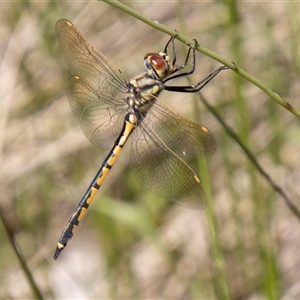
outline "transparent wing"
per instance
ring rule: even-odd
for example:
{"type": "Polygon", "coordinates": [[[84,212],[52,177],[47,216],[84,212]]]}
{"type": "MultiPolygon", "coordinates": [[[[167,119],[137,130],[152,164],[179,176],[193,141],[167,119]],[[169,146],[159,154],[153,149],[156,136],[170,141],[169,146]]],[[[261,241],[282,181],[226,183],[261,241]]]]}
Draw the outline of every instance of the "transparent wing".
{"type": "Polygon", "coordinates": [[[96,49],[92,47],[82,34],[77,29],[70,21],[62,19],[57,21],[55,27],[57,39],[64,58],[68,64],[73,75],[77,75],[93,86],[96,91],[105,91],[113,96],[117,99],[121,99],[123,97],[117,97],[118,93],[123,93],[127,91],[126,86],[126,81],[121,72],[118,68],[96,49]]]}
{"type": "Polygon", "coordinates": [[[205,207],[205,192],[200,180],[192,169],[184,162],[183,158],[193,157],[198,156],[202,157],[211,155],[215,152],[216,146],[215,140],[207,128],[193,121],[186,119],[175,113],[157,100],[139,126],[133,134],[133,139],[130,155],[131,168],[138,181],[144,186],[162,198],[176,202],[181,205],[190,208],[198,209],[205,207]]]}
{"type": "Polygon", "coordinates": [[[199,157],[207,157],[212,155],[216,150],[217,145],[213,136],[206,127],[192,120],[185,118],[173,111],[167,106],[162,103],[157,99],[155,103],[151,108],[143,121],[143,126],[147,132],[154,131],[162,142],[175,153],[183,159],[199,157]]]}
{"type": "MultiPolygon", "coordinates": [[[[73,76],[67,81],[66,88],[69,102],[72,112],[79,122],[83,131],[90,141],[93,144],[97,146],[105,146],[110,147],[119,134],[122,127],[125,109],[121,107],[118,108],[114,103],[114,98],[109,94],[98,92],[86,82],[78,76],[73,76]]],[[[125,106],[124,101],[122,106],[125,106]]]]}
{"type": "Polygon", "coordinates": [[[72,74],[77,75],[70,78],[67,84],[67,92],[72,111],[80,123],[85,134],[94,145],[99,146],[111,146],[111,142],[116,138],[121,127],[117,126],[120,116],[124,110],[124,95],[127,91],[126,85],[126,81],[121,72],[104,56],[98,51],[92,47],[89,43],[70,21],[61,19],[56,24],[55,29],[60,48],[66,61],[70,68],[72,74]]]}
{"type": "Polygon", "coordinates": [[[144,131],[142,127],[138,127],[133,134],[134,139],[131,146],[130,157],[131,168],[136,178],[142,185],[150,190],[158,196],[168,200],[173,201],[181,205],[189,208],[198,209],[205,207],[205,193],[201,182],[191,168],[178,156],[163,144],[159,142],[156,136],[151,133],[149,134],[144,131]]]}

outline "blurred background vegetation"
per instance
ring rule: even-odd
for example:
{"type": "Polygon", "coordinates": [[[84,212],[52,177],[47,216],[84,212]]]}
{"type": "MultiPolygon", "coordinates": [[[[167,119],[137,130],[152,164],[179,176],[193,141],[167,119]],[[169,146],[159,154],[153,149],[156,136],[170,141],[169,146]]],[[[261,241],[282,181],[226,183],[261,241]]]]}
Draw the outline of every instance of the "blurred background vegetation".
{"type": "MultiPolygon", "coordinates": [[[[25,276],[2,223],[0,227],[0,299],[46,298],[51,299],[137,299],[300,299],[300,223],[287,207],[282,199],[259,174],[236,143],[195,95],[164,92],[160,98],[179,113],[206,125],[214,135],[218,144],[217,152],[205,162],[200,162],[201,175],[208,189],[208,208],[200,212],[186,209],[158,198],[138,184],[130,171],[127,146],[105,182],[83,222],[57,261],[52,258],[61,231],[109,150],[93,147],[84,135],[70,110],[64,88],[65,83],[70,74],[59,50],[54,31],[55,22],[62,17],[71,20],[89,41],[119,67],[128,79],[144,71],[143,58],[145,53],[162,50],[169,37],[126,14],[102,2],[8,2],[0,4],[1,98],[0,122],[1,184],[0,208],[11,237],[15,242],[41,295],[34,294],[28,283],[29,275],[25,276]]],[[[300,108],[300,27],[299,16],[300,4],[295,2],[184,2],[133,2],[126,3],[142,14],[198,40],[199,44],[230,60],[263,82],[296,108],[300,108]]],[[[300,124],[299,119],[273,101],[259,89],[230,70],[218,75],[202,92],[204,96],[251,150],[265,170],[288,195],[296,206],[300,207],[300,124]]],[[[191,79],[194,84],[219,67],[219,63],[197,53],[197,68],[191,79]]],[[[177,41],[179,62],[184,60],[187,47],[177,41]]]]}

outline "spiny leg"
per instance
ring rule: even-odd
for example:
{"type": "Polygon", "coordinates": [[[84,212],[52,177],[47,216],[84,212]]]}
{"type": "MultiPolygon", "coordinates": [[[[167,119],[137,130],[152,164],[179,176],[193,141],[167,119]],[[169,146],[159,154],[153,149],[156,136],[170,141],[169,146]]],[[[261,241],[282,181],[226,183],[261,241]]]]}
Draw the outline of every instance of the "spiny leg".
{"type": "Polygon", "coordinates": [[[179,92],[194,93],[199,91],[207,84],[219,73],[223,70],[225,70],[233,68],[232,66],[228,67],[229,66],[222,66],[220,67],[208,76],[205,79],[194,85],[188,86],[164,86],[165,90],[177,92],[179,92]]]}

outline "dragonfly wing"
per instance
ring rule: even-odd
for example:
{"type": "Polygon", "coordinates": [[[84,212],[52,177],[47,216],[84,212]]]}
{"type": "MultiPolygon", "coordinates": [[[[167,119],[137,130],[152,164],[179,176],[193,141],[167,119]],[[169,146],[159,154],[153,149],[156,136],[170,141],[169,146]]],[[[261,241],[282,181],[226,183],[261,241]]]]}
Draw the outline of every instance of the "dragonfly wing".
{"type": "Polygon", "coordinates": [[[142,122],[133,134],[133,140],[130,153],[130,162],[133,173],[141,184],[153,192],[158,196],[168,200],[173,201],[181,205],[189,208],[198,209],[205,207],[205,193],[200,180],[191,168],[178,156],[167,147],[152,130],[146,132],[142,122]]]}
{"type": "Polygon", "coordinates": [[[207,157],[212,155],[216,150],[217,145],[213,136],[206,127],[196,122],[183,117],[178,114],[162,103],[157,99],[155,103],[151,108],[143,121],[143,125],[146,131],[153,131],[163,143],[175,153],[183,159],[199,157],[207,157]]]}
{"type": "Polygon", "coordinates": [[[83,79],[91,85],[96,92],[104,92],[114,97],[116,102],[122,102],[123,94],[127,92],[126,81],[121,72],[118,68],[96,49],[92,47],[82,34],[77,29],[70,21],[62,19],[55,24],[56,35],[64,58],[68,64],[73,75],[77,75],[83,79]]]}
{"type": "Polygon", "coordinates": [[[120,71],[103,55],[91,46],[85,38],[70,21],[62,19],[56,23],[55,28],[57,37],[61,51],[72,72],[75,76],[71,77],[68,81],[66,87],[70,105],[73,113],[80,123],[85,134],[94,145],[99,146],[106,146],[110,147],[114,140],[118,135],[121,128],[120,118],[124,113],[124,95],[127,91],[126,82],[120,71]],[[119,126],[116,125],[120,122],[119,126]]]}
{"type": "MultiPolygon", "coordinates": [[[[70,106],[73,113],[81,125],[83,131],[90,141],[93,144],[97,146],[104,146],[111,147],[111,146],[118,135],[122,127],[124,115],[124,107],[117,107],[115,104],[115,98],[109,94],[98,92],[85,81],[78,76],[71,76],[66,84],[66,88],[70,106]]],[[[123,101],[123,106],[125,105],[123,101]]]]}

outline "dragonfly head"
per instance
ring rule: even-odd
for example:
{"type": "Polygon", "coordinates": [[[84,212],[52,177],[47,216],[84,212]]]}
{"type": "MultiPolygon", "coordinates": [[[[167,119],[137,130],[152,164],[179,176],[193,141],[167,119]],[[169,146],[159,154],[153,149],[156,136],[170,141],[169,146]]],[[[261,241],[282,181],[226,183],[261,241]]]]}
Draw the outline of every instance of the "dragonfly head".
{"type": "Polygon", "coordinates": [[[174,72],[175,68],[174,62],[173,61],[166,53],[160,52],[158,53],[147,53],[144,58],[144,63],[146,67],[153,75],[153,72],[156,78],[157,76],[157,79],[163,80],[169,76],[174,72]]]}

